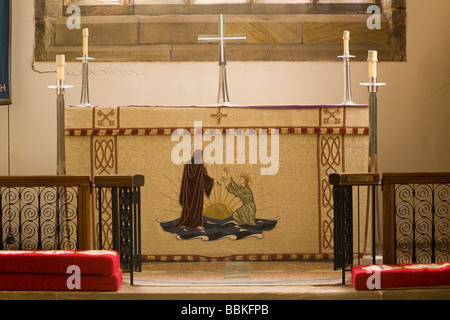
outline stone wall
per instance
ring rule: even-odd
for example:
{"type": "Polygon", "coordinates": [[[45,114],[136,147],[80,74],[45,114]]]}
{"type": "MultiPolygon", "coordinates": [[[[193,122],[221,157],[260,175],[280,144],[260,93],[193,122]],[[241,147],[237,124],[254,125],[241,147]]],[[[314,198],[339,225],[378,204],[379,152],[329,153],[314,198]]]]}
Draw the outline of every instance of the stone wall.
{"type": "MultiPolygon", "coordinates": [[[[367,59],[367,50],[378,50],[380,61],[406,61],[406,34],[404,1],[383,0],[384,15],[382,16],[381,29],[368,29],[366,23],[369,16],[363,9],[342,14],[342,7],[336,6],[324,14],[312,9],[300,11],[301,6],[274,6],[274,13],[263,13],[262,9],[251,14],[242,14],[242,7],[229,5],[236,10],[226,16],[227,34],[247,34],[247,42],[228,44],[227,55],[229,61],[334,61],[343,53],[342,34],[345,29],[351,31],[351,54],[356,55],[356,60],[363,61],[367,59]],[[290,7],[292,12],[287,11],[290,7]]],[[[122,5],[108,6],[82,6],[81,27],[90,29],[90,55],[99,61],[216,61],[218,57],[217,44],[198,43],[197,36],[201,34],[217,34],[217,14],[207,9],[208,15],[197,12],[190,14],[183,13],[157,14],[151,6],[133,6],[125,0],[122,5]]],[[[66,24],[69,17],[62,0],[46,1],[36,0],[36,38],[35,61],[54,61],[55,55],[65,53],[67,61],[73,61],[81,55],[82,36],[80,30],[68,28],[66,24]]],[[[159,6],[162,13],[167,13],[166,6],[159,6]]]]}
{"type": "Polygon", "coordinates": [[[393,47],[394,51],[394,61],[406,61],[406,0],[383,0],[382,3],[384,14],[388,23],[389,37],[393,47]]]}

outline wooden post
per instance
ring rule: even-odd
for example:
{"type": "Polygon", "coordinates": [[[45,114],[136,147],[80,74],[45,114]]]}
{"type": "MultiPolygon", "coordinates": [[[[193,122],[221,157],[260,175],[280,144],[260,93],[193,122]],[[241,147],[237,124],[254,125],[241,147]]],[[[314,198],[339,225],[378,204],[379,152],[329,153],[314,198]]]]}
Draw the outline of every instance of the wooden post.
{"type": "Polygon", "coordinates": [[[78,190],[78,250],[90,250],[94,247],[92,245],[91,228],[90,203],[90,186],[80,186],[78,190]]]}
{"type": "Polygon", "coordinates": [[[386,179],[382,179],[383,197],[383,226],[384,230],[383,237],[383,263],[388,264],[393,264],[396,262],[395,253],[396,249],[395,248],[395,189],[393,182],[386,179]]]}

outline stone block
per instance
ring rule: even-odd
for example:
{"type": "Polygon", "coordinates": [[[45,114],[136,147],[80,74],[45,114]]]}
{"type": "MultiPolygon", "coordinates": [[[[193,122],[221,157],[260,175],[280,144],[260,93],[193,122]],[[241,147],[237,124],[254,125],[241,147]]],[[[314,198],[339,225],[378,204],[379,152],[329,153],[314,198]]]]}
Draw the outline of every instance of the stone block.
{"type": "Polygon", "coordinates": [[[403,26],[405,25],[406,17],[406,10],[402,9],[396,9],[392,11],[392,24],[395,26],[403,26]]]}
{"type": "Polygon", "coordinates": [[[270,45],[264,44],[259,44],[253,43],[255,44],[229,44],[227,47],[227,59],[230,61],[264,61],[268,60],[269,51],[270,45]]]}
{"type": "Polygon", "coordinates": [[[174,61],[218,61],[219,56],[218,51],[218,44],[187,44],[185,45],[181,44],[179,45],[173,45],[171,52],[171,60],[174,61]]]}
{"type": "Polygon", "coordinates": [[[369,29],[365,22],[351,22],[347,23],[335,22],[305,22],[303,28],[303,43],[342,43],[343,30],[347,30],[350,31],[351,43],[388,43],[388,31],[385,23],[381,23],[381,29],[369,29]]]}
{"type": "Polygon", "coordinates": [[[302,37],[302,24],[298,22],[235,22],[227,24],[227,34],[246,34],[247,38],[246,43],[301,43],[302,37]]]}
{"type": "MultiPolygon", "coordinates": [[[[90,46],[90,55],[96,59],[91,63],[102,62],[121,62],[125,61],[129,62],[150,61],[169,61],[170,57],[170,46],[166,45],[142,45],[138,46],[90,46]]],[[[54,61],[57,54],[65,53],[67,62],[75,62],[78,57],[80,57],[80,47],[76,46],[72,46],[70,47],[49,47],[47,51],[47,61],[54,61]]]]}
{"type": "Polygon", "coordinates": [[[140,25],[140,43],[145,44],[154,44],[169,43],[178,44],[198,43],[198,35],[202,34],[207,35],[213,35],[218,33],[217,28],[217,23],[187,22],[159,22],[148,19],[142,18],[140,25]]]}
{"type": "MultiPolygon", "coordinates": [[[[90,16],[90,17],[81,17],[81,28],[89,28],[89,43],[93,45],[132,45],[138,43],[138,18],[135,16],[90,16]]],[[[55,44],[63,46],[82,46],[82,30],[76,29],[69,29],[66,24],[67,22],[67,17],[62,17],[57,20],[55,26],[55,44]]]]}
{"type": "MultiPolygon", "coordinates": [[[[331,44],[325,43],[323,44],[301,44],[279,45],[271,45],[268,49],[268,55],[267,59],[271,61],[342,61],[338,56],[342,55],[342,51],[343,49],[341,44],[331,44]]],[[[351,47],[351,54],[357,56],[351,60],[354,61],[367,61],[367,54],[368,50],[378,50],[378,57],[380,61],[391,61],[393,56],[393,51],[390,45],[386,44],[356,44],[351,47]]]]}
{"type": "Polygon", "coordinates": [[[406,8],[406,0],[392,0],[392,4],[391,4],[393,8],[406,8]]]}
{"type": "MultiPolygon", "coordinates": [[[[173,45],[171,52],[171,61],[218,61],[219,55],[219,51],[218,44],[192,44],[188,45],[173,45]]],[[[268,45],[262,44],[236,44],[227,44],[227,61],[264,61],[268,59],[268,45]]]]}
{"type": "Polygon", "coordinates": [[[312,44],[308,45],[304,44],[291,44],[289,45],[274,45],[269,48],[268,60],[273,61],[302,61],[325,60],[333,60],[337,61],[336,57],[340,54],[342,54],[341,50],[339,50],[338,45],[322,44],[312,44]]]}

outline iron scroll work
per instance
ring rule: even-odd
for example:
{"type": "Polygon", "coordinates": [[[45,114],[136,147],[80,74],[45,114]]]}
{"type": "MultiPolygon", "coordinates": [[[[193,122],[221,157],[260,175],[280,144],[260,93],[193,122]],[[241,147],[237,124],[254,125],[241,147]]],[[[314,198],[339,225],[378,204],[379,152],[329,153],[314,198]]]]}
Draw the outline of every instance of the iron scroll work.
{"type": "MultiPolygon", "coordinates": [[[[377,173],[359,174],[330,174],[329,179],[334,188],[334,238],[335,270],[342,269],[343,283],[345,283],[345,270],[353,266],[353,226],[356,222],[355,217],[352,213],[356,206],[353,201],[352,187],[358,187],[358,200],[360,186],[367,186],[373,195],[377,186],[381,186],[383,197],[383,238],[377,241],[383,241],[383,264],[436,263],[450,262],[450,173],[444,172],[442,173],[384,173],[381,178],[377,173]]],[[[372,263],[376,265],[375,252],[375,207],[372,195],[372,263]]],[[[358,204],[357,226],[359,231],[359,202],[358,204]]],[[[358,248],[356,252],[360,253],[358,232],[358,248]]]]}
{"type": "Polygon", "coordinates": [[[0,0],[0,105],[7,105],[11,104],[11,91],[10,87],[11,79],[10,69],[11,63],[11,0],[0,0]]]}
{"type": "Polygon", "coordinates": [[[14,187],[0,188],[0,240],[0,250],[78,250],[77,229],[78,207],[77,209],[78,190],[74,187],[49,187],[14,187]]]}
{"type": "Polygon", "coordinates": [[[111,179],[111,176],[98,176],[94,177],[94,188],[98,188],[98,243],[99,249],[111,249],[117,251],[120,257],[121,271],[130,273],[130,284],[133,285],[133,272],[138,271],[142,271],[141,254],[141,187],[144,186],[145,178],[143,175],[123,176],[118,175],[111,179]],[[112,248],[105,248],[103,239],[105,219],[103,216],[104,201],[109,201],[102,196],[102,188],[111,190],[111,216],[110,214],[112,229],[112,248]]]}
{"type": "Polygon", "coordinates": [[[450,253],[449,249],[450,235],[450,184],[399,184],[395,186],[395,237],[396,257],[397,263],[438,263],[450,261],[450,253]]]}
{"type": "Polygon", "coordinates": [[[141,271],[141,212],[140,189],[144,184],[144,176],[140,175],[129,176],[125,175],[94,176],[94,186],[89,176],[0,176],[0,250],[14,251],[33,250],[90,250],[92,243],[90,237],[91,233],[90,214],[90,200],[94,190],[98,189],[98,196],[99,208],[103,208],[102,202],[112,201],[112,247],[103,246],[102,235],[106,233],[101,229],[105,227],[103,212],[99,209],[99,249],[114,250],[119,253],[121,271],[130,273],[130,283],[133,284],[133,271],[141,271]],[[106,199],[102,196],[102,189],[113,197],[106,199]]]}

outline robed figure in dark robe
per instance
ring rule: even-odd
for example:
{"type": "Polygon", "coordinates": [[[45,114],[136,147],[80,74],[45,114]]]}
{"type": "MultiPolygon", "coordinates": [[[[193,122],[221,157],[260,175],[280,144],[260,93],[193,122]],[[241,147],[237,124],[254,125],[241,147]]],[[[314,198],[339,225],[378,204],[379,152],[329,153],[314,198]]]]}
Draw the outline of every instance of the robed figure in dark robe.
{"type": "Polygon", "coordinates": [[[193,158],[184,165],[182,181],[179,201],[182,206],[182,213],[180,219],[172,228],[186,228],[191,229],[196,228],[203,229],[203,204],[204,195],[209,196],[212,190],[214,181],[215,180],[208,175],[205,164],[202,163],[202,150],[195,150],[193,158]]]}

